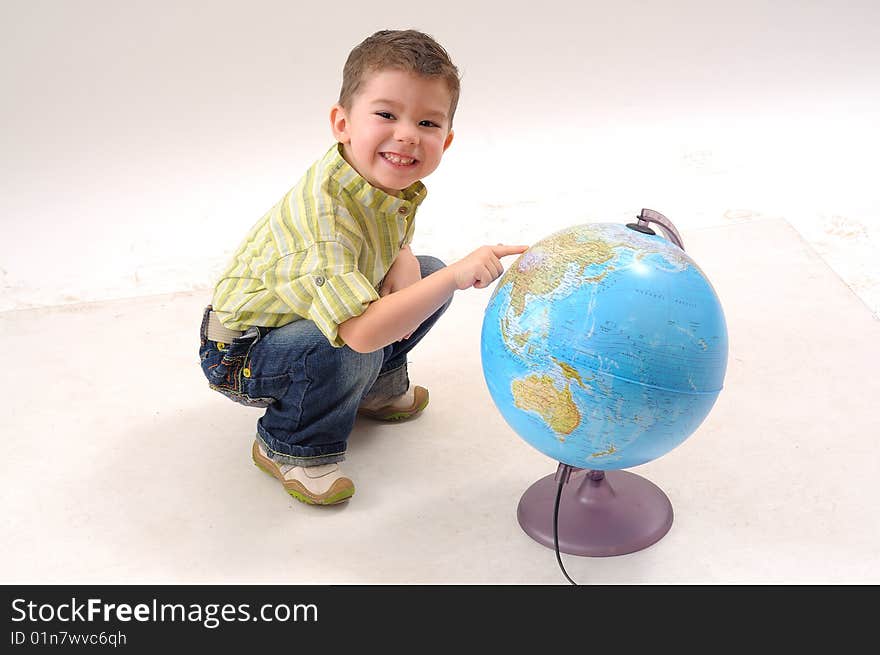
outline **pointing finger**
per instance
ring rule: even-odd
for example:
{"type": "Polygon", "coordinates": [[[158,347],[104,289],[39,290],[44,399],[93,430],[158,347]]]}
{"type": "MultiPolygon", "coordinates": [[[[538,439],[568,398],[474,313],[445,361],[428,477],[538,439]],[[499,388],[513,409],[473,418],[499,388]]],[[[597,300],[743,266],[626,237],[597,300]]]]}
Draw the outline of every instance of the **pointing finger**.
{"type": "Polygon", "coordinates": [[[528,250],[529,246],[525,245],[508,245],[498,244],[495,246],[489,246],[496,257],[502,257],[516,254],[520,254],[528,250]]]}

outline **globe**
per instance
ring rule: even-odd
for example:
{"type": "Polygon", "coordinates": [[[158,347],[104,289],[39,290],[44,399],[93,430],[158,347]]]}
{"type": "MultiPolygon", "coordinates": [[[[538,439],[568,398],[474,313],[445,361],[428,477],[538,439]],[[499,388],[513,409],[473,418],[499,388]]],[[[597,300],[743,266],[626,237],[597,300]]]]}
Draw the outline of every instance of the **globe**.
{"type": "Polygon", "coordinates": [[[557,461],[582,469],[602,471],[638,466],[666,454],[693,434],[712,408],[722,387],[727,365],[728,341],[725,319],[719,299],[707,277],[691,257],[667,239],[612,223],[591,223],[565,228],[537,242],[518,258],[500,278],[485,310],[481,336],[482,369],[492,400],[515,433],[540,452],[557,461]]]}

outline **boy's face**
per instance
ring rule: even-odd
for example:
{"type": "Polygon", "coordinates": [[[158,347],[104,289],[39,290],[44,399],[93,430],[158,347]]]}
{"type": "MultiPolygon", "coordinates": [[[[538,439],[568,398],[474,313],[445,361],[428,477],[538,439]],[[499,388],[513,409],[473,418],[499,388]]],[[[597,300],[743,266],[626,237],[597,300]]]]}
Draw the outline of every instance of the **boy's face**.
{"type": "Polygon", "coordinates": [[[424,77],[400,70],[383,70],[369,74],[347,110],[337,103],[331,110],[331,124],[336,140],[342,144],[345,158],[370,184],[393,195],[433,172],[438,166],[443,154],[452,142],[453,134],[449,126],[451,95],[443,79],[424,77]]]}

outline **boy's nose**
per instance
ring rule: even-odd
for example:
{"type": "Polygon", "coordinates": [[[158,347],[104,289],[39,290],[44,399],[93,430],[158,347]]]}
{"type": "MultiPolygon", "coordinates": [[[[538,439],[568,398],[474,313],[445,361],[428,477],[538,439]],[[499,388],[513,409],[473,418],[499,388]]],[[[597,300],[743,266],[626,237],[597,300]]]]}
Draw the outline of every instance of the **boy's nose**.
{"type": "Polygon", "coordinates": [[[399,125],[397,128],[395,135],[395,139],[399,142],[415,145],[417,145],[419,140],[417,131],[413,126],[399,125]]]}

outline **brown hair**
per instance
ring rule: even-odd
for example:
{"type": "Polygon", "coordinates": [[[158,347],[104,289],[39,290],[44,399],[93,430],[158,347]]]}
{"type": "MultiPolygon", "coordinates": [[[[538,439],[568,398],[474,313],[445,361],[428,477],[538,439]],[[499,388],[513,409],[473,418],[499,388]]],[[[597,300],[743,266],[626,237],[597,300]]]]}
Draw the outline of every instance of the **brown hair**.
{"type": "Polygon", "coordinates": [[[415,30],[381,30],[366,38],[351,51],[344,66],[342,85],[338,103],[348,110],[367,73],[388,69],[408,71],[426,77],[438,77],[445,81],[451,94],[450,127],[458,102],[460,90],[460,82],[458,69],[452,62],[446,50],[429,35],[415,30]]]}

